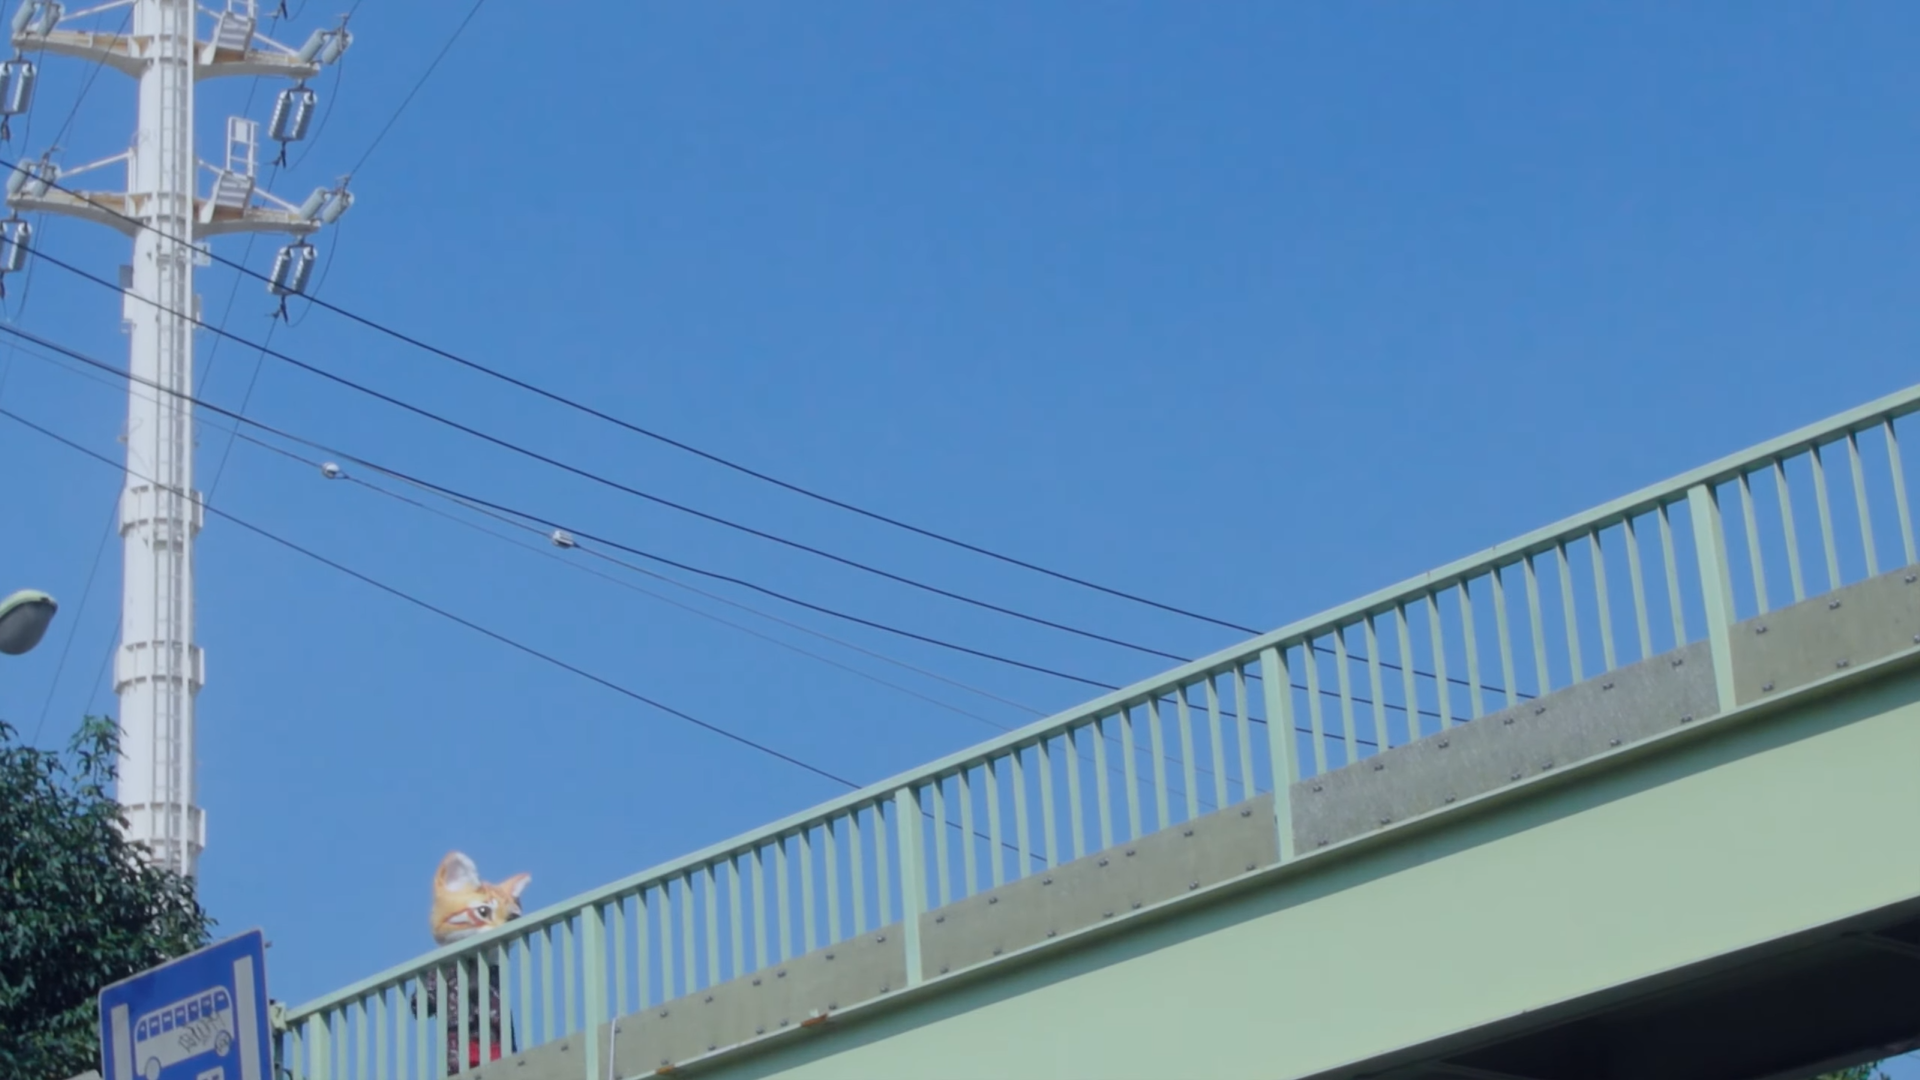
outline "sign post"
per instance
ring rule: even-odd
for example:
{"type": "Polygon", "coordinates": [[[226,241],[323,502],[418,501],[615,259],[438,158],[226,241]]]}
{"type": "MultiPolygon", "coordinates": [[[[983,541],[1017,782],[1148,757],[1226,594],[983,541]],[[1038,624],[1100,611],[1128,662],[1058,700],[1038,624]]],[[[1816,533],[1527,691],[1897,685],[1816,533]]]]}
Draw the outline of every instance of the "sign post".
{"type": "Polygon", "coordinates": [[[273,1080],[262,931],[253,929],[103,988],[98,996],[103,1080],[273,1080]]]}

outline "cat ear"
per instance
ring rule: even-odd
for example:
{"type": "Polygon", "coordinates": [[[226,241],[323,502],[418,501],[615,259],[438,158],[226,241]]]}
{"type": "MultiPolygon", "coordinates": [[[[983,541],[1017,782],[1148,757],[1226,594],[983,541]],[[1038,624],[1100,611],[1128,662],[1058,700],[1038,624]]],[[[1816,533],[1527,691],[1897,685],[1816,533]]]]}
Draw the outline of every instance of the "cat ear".
{"type": "Polygon", "coordinates": [[[479,876],[474,862],[462,852],[454,851],[447,854],[443,859],[436,874],[435,882],[436,888],[443,890],[471,889],[479,885],[479,876]]]}
{"type": "Polygon", "coordinates": [[[525,887],[530,881],[530,874],[523,872],[514,875],[501,883],[500,887],[505,890],[517,901],[525,887]]]}

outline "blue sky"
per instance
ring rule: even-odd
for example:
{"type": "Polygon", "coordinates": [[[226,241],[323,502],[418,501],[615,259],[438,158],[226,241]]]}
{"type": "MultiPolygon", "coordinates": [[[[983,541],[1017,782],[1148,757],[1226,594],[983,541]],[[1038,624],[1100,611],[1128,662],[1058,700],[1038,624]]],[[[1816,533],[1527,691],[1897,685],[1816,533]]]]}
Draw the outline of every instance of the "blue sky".
{"type": "MultiPolygon", "coordinates": [[[[825,8],[646,4],[484,9],[352,183],[360,201],[321,245],[325,298],[374,320],[798,483],[995,549],[1259,628],[1275,626],[1911,382],[1920,225],[1915,209],[1911,6],[1671,5],[1010,5],[962,10],[849,2],[825,8]]],[[[211,818],[202,897],[226,929],[268,928],[276,998],[298,1002],[424,951],[430,874],[449,847],[472,852],[488,877],[531,871],[530,904],[549,903],[834,795],[837,788],[395,601],[214,518],[199,547],[201,801],[211,818]]],[[[814,642],[808,646],[986,718],[960,716],[354,486],[202,427],[199,484],[219,507],[578,665],[863,783],[959,748],[1029,714],[814,642]]],[[[1117,683],[1150,675],[1166,662],[962,607],[706,524],[482,444],[304,374],[202,334],[198,360],[210,401],[507,504],[881,619],[1117,683]]],[[[1193,656],[1237,636],[982,560],[795,497],[506,388],[316,310],[274,332],[273,347],[634,486],[967,593],[1193,656]]],[[[120,482],[114,471],[3,423],[11,503],[37,509],[40,527],[0,531],[6,578],[50,589],[65,605],[50,643],[5,668],[0,713],[49,744],[113,701],[103,678],[120,589],[118,542],[95,564],[120,482]]],[[[467,9],[373,2],[358,12],[349,59],[317,82],[327,121],[272,186],[294,200],[352,166],[467,9]]],[[[124,391],[22,353],[6,364],[0,404],[116,457],[124,391]]],[[[7,307],[26,328],[115,363],[125,356],[114,296],[47,264],[7,284],[7,307]]],[[[1046,712],[1088,697],[1086,688],[784,609],[780,614],[1046,712]]],[[[119,151],[131,128],[131,85],[102,73],[60,146],[69,166],[119,151]]],[[[257,341],[273,305],[260,283],[217,265],[199,277],[207,317],[257,341]]],[[[88,79],[80,62],[49,60],[30,132],[5,154],[41,151],[88,79]]],[[[104,277],[127,258],[122,238],[93,226],[50,220],[35,242],[104,277]]],[[[249,80],[202,87],[202,156],[219,157],[219,118],[245,104],[249,80]]],[[[655,590],[798,644],[808,639],[665,585],[655,590]]],[[[223,239],[219,252],[264,270],[275,244],[223,239]]]]}

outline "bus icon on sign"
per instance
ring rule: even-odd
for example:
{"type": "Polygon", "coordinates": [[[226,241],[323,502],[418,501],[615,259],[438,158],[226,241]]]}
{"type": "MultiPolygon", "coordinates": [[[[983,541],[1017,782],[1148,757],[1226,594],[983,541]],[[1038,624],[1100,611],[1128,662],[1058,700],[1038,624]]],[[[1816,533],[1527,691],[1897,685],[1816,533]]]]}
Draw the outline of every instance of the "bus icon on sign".
{"type": "MultiPolygon", "coordinates": [[[[225,987],[214,987],[202,993],[183,999],[143,1015],[135,1023],[133,1033],[133,1059],[140,1064],[142,1080],[159,1080],[163,1069],[185,1060],[207,1054],[223,1057],[229,1053],[237,1033],[232,999],[225,987]]],[[[217,1075],[222,1071],[216,1067],[209,1071],[217,1075]]]]}

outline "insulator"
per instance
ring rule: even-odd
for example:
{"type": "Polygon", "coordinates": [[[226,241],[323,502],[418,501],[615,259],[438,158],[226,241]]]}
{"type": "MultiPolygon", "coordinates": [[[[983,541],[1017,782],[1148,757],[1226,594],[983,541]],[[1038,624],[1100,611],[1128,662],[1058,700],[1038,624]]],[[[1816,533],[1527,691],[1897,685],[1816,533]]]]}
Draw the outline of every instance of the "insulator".
{"type": "Polygon", "coordinates": [[[302,293],[314,266],[316,250],[310,245],[303,241],[282,247],[277,254],[269,278],[268,289],[271,294],[283,297],[302,293]]]}
{"type": "Polygon", "coordinates": [[[577,543],[574,537],[566,530],[556,529],[551,532],[549,539],[554,546],[566,549],[577,548],[577,543]]]}
{"type": "Polygon", "coordinates": [[[318,219],[322,224],[331,225],[341,217],[351,205],[353,201],[353,194],[343,189],[334,193],[333,197],[320,212],[318,219]]]}
{"type": "Polygon", "coordinates": [[[334,63],[340,58],[351,44],[352,36],[343,26],[331,34],[321,48],[316,58],[321,65],[328,65],[334,63]]]}
{"type": "Polygon", "coordinates": [[[270,119],[269,136],[276,141],[283,143],[304,139],[312,117],[316,99],[315,91],[303,85],[281,90],[278,96],[270,119]]]}
{"type": "Polygon", "coordinates": [[[314,30],[296,54],[296,61],[301,64],[305,64],[313,62],[320,51],[326,44],[333,31],[326,30],[314,30]]]}
{"type": "Polygon", "coordinates": [[[317,187],[303,203],[296,212],[299,217],[309,220],[313,220],[333,194],[331,189],[324,187],[317,187]]]}
{"type": "Polygon", "coordinates": [[[321,464],[321,471],[323,476],[328,479],[339,479],[344,475],[343,471],[337,463],[330,461],[321,464]]]}
{"type": "Polygon", "coordinates": [[[58,0],[45,0],[38,5],[39,16],[32,26],[32,32],[40,37],[48,36],[65,12],[63,6],[58,0]]]}
{"type": "Polygon", "coordinates": [[[36,6],[35,0],[23,0],[12,19],[11,25],[13,34],[17,36],[26,32],[35,12],[36,6]]]}
{"type": "Polygon", "coordinates": [[[10,227],[0,228],[0,273],[13,273],[23,269],[31,242],[32,231],[30,224],[24,221],[5,223],[10,227]]]}
{"type": "Polygon", "coordinates": [[[37,77],[37,69],[31,61],[22,58],[0,62],[0,115],[10,116],[21,115],[29,110],[37,77]]]}
{"type": "Polygon", "coordinates": [[[39,161],[26,163],[15,170],[9,178],[8,187],[10,193],[17,195],[23,193],[31,197],[40,197],[46,194],[52,182],[58,178],[58,168],[51,162],[43,159],[39,161]]]}

